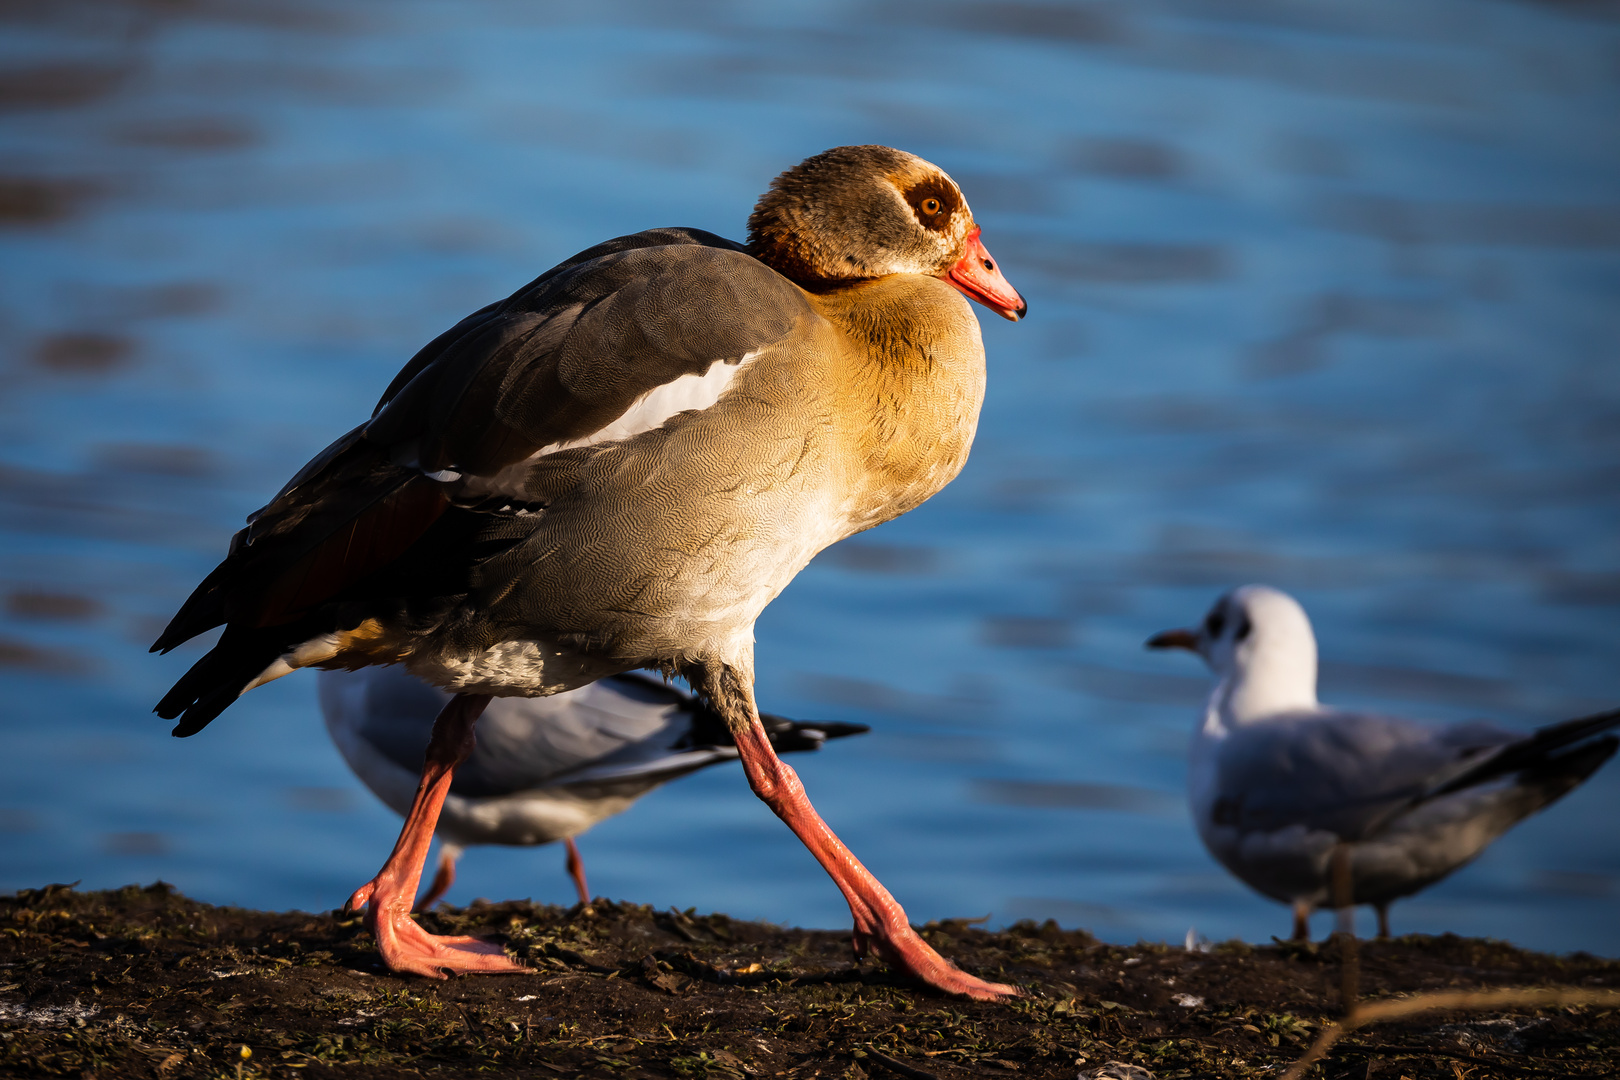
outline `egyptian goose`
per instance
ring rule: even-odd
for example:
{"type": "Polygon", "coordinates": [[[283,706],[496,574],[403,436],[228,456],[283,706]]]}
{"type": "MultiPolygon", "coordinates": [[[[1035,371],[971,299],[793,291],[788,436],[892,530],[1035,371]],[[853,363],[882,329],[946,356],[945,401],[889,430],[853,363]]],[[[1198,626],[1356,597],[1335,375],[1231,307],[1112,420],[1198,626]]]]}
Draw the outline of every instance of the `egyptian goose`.
{"type": "MultiPolygon", "coordinates": [[[[427,911],[453,886],[458,858],[466,847],[481,845],[534,846],[562,840],[567,850],[566,866],[582,905],[591,899],[575,837],[601,821],[628,810],[638,799],[669,781],[739,757],[724,720],[688,693],[661,681],[631,671],[545,698],[495,698],[479,718],[475,750],[457,769],[438,821],[439,861],[433,881],[415,907],[427,911]]],[[[317,682],[326,729],[350,768],[380,800],[403,816],[412,804],[435,718],[452,697],[395,666],[322,671],[317,682]]],[[[818,750],[825,740],[866,732],[866,724],[804,722],[760,714],[776,753],[818,750]]]]}
{"type": "Polygon", "coordinates": [[[156,706],[181,737],[198,731],[243,692],[300,668],[396,664],[456,695],[436,722],[417,796],[394,851],[376,877],[354,893],[391,969],[423,973],[521,970],[493,942],[428,936],[408,915],[452,769],[471,752],[474,723],[492,696],[546,696],[636,667],[682,675],[730,726],[751,787],[805,843],[842,891],[854,914],[854,945],[943,990],[986,999],[1015,992],[967,975],[937,955],[908,924],[901,907],[818,817],[792,770],[773,754],[753,701],[753,625],[763,609],[823,547],[915,508],[959,473],[974,435],[986,375],[980,329],[965,296],[1015,321],[1027,307],[991,259],[959,186],[932,163],[886,146],[853,146],[822,152],[777,177],[750,215],[747,246],[695,229],[656,229],[608,241],[570,258],[507,298],[472,314],[420,350],[388,387],[372,416],[316,456],[233,539],[227,558],[200,584],[153,647],[163,651],[223,623],[220,640],[156,706]]]}
{"type": "Polygon", "coordinates": [[[1472,860],[1509,828],[1576,788],[1616,752],[1620,739],[1606,732],[1620,724],[1620,709],[1552,725],[1527,734],[1479,721],[1434,728],[1408,720],[1323,706],[1316,698],[1317,648],[1310,621],[1293,597],[1264,585],[1248,585],[1220,597],[1199,628],[1164,631],[1146,642],[1150,648],[1183,648],[1200,654],[1218,678],[1192,742],[1188,801],[1205,846],[1231,873],[1262,894],[1293,906],[1295,940],[1308,938],[1308,916],[1319,905],[1339,907],[1347,887],[1351,903],[1375,906],[1380,938],[1389,937],[1388,904],[1433,884],[1472,860]]]}

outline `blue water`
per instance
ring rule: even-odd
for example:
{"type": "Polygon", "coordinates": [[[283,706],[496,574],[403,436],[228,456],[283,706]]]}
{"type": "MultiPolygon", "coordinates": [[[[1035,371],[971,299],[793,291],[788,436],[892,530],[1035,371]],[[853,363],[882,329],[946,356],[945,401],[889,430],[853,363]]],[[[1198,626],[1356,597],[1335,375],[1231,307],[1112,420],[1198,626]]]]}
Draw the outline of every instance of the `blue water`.
{"type": "MultiPolygon", "coordinates": [[[[349,776],[321,730],[309,675],[255,690],[200,736],[180,742],[147,710],[200,651],[151,658],[145,648],[249,513],[314,452],[365,415],[399,364],[448,324],[594,241],[654,225],[685,224],[740,237],[751,201],[780,169],[830,145],[883,141],[931,158],[960,180],[1006,273],[1032,305],[1022,325],[983,315],[991,385],[973,458],[957,483],[915,513],[824,553],[758,624],[759,699],[773,712],[869,722],[875,731],[795,761],[820,809],[919,921],[946,916],[1053,917],[1117,941],[1272,936],[1287,914],[1226,877],[1198,846],[1181,801],[1186,743],[1207,679],[1192,657],[1143,653],[1148,634],[1194,621],[1223,588],[1258,579],[1295,591],[1317,620],[1327,699],[1449,720],[1483,715],[1528,726],[1615,704],[1620,696],[1620,32],[1607,7],[1458,0],[1120,2],[1088,4],[855,3],[538,5],[528,1],[130,5],[84,0],[0,17],[0,890],[76,879],[91,888],[162,878],[207,901],[330,909],[381,863],[397,825],[349,776]]],[[[596,893],[807,925],[848,925],[838,893],[731,766],[671,786],[581,840],[596,893]]],[[[1395,909],[1396,930],[1493,935],[1536,947],[1620,955],[1620,766],[1613,766],[1443,884],[1395,909]]],[[[557,849],[472,851],[453,898],[571,898],[557,849]]]]}

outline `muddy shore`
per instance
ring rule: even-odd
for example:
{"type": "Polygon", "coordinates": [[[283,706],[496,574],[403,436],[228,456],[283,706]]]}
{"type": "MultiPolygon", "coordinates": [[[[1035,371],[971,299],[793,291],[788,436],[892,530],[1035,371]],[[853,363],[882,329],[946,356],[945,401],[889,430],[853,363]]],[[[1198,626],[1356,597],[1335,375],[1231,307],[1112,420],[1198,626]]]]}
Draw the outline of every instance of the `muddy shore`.
{"type": "MultiPolygon", "coordinates": [[[[1140,1066],[1160,1080],[1276,1076],[1340,1010],[1341,955],[1337,942],[1312,946],[1220,944],[1203,953],[1160,944],[1106,945],[1081,932],[1026,923],[989,933],[957,921],[928,924],[925,937],[973,973],[1024,987],[1027,997],[1004,1005],[958,1001],[906,984],[879,965],[853,963],[846,934],[793,929],[614,901],[568,910],[522,902],[472,905],[423,917],[430,930],[493,934],[535,970],[532,975],[430,980],[386,974],[358,919],[334,913],[271,913],[200,905],[160,885],[87,893],[56,885],[0,900],[0,1075],[25,1076],[200,1078],[590,1075],[606,1077],[1077,1077],[1114,1061],[1140,1066]]],[[[1358,1031],[1337,1046],[1315,1076],[1480,1080],[1494,1076],[1620,1076],[1620,1010],[1561,1008],[1507,1012],[1433,1014],[1358,1031]]],[[[1583,955],[1549,956],[1485,940],[1415,936],[1360,945],[1360,987],[1376,999],[1433,989],[1514,986],[1620,987],[1620,962],[1583,955]]]]}

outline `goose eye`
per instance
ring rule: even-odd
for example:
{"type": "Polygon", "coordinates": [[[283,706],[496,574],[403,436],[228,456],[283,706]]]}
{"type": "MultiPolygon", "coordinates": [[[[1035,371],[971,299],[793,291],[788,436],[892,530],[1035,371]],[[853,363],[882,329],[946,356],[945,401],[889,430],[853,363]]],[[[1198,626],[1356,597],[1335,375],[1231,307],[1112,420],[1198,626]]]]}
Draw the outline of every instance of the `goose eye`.
{"type": "Polygon", "coordinates": [[[922,211],[927,215],[932,216],[938,214],[941,209],[941,202],[936,198],[930,197],[923,200],[921,204],[922,211]]]}

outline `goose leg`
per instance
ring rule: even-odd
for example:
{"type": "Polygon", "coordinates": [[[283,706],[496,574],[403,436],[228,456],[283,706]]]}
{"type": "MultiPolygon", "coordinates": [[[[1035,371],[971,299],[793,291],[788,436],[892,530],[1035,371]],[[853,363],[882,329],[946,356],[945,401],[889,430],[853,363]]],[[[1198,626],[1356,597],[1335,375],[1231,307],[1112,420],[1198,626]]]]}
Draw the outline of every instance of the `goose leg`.
{"type": "Polygon", "coordinates": [[[569,875],[575,884],[580,904],[589,907],[591,897],[586,881],[582,860],[574,839],[570,837],[564,840],[567,852],[566,863],[566,868],[569,875]]]}
{"type": "Polygon", "coordinates": [[[459,846],[447,843],[441,839],[439,857],[435,874],[426,893],[417,902],[413,910],[417,912],[425,912],[430,910],[438,903],[454,884],[456,873],[456,866],[462,850],[459,846]]]}
{"type": "Polygon", "coordinates": [[[1019,994],[1015,987],[988,982],[967,974],[941,956],[912,929],[901,906],[841,841],[816,812],[793,769],[779,760],[762,726],[752,692],[752,669],[731,665],[710,664],[687,671],[689,681],[725,719],[735,741],[752,790],[798,836],[839,888],[851,908],[854,924],[853,945],[858,956],[872,952],[900,970],[937,989],[981,1000],[994,1000],[1019,994]]]}
{"type": "Polygon", "coordinates": [[[444,707],[435,722],[416,795],[394,849],[376,877],[353,893],[345,907],[351,911],[365,907],[365,923],[375,936],[384,961],[391,970],[443,979],[450,973],[519,973],[527,970],[506,957],[499,943],[466,936],[433,936],[421,929],[409,916],[442,805],[449,790],[454,768],[467,758],[474,746],[474,724],[490,699],[487,695],[457,695],[444,707]]]}

